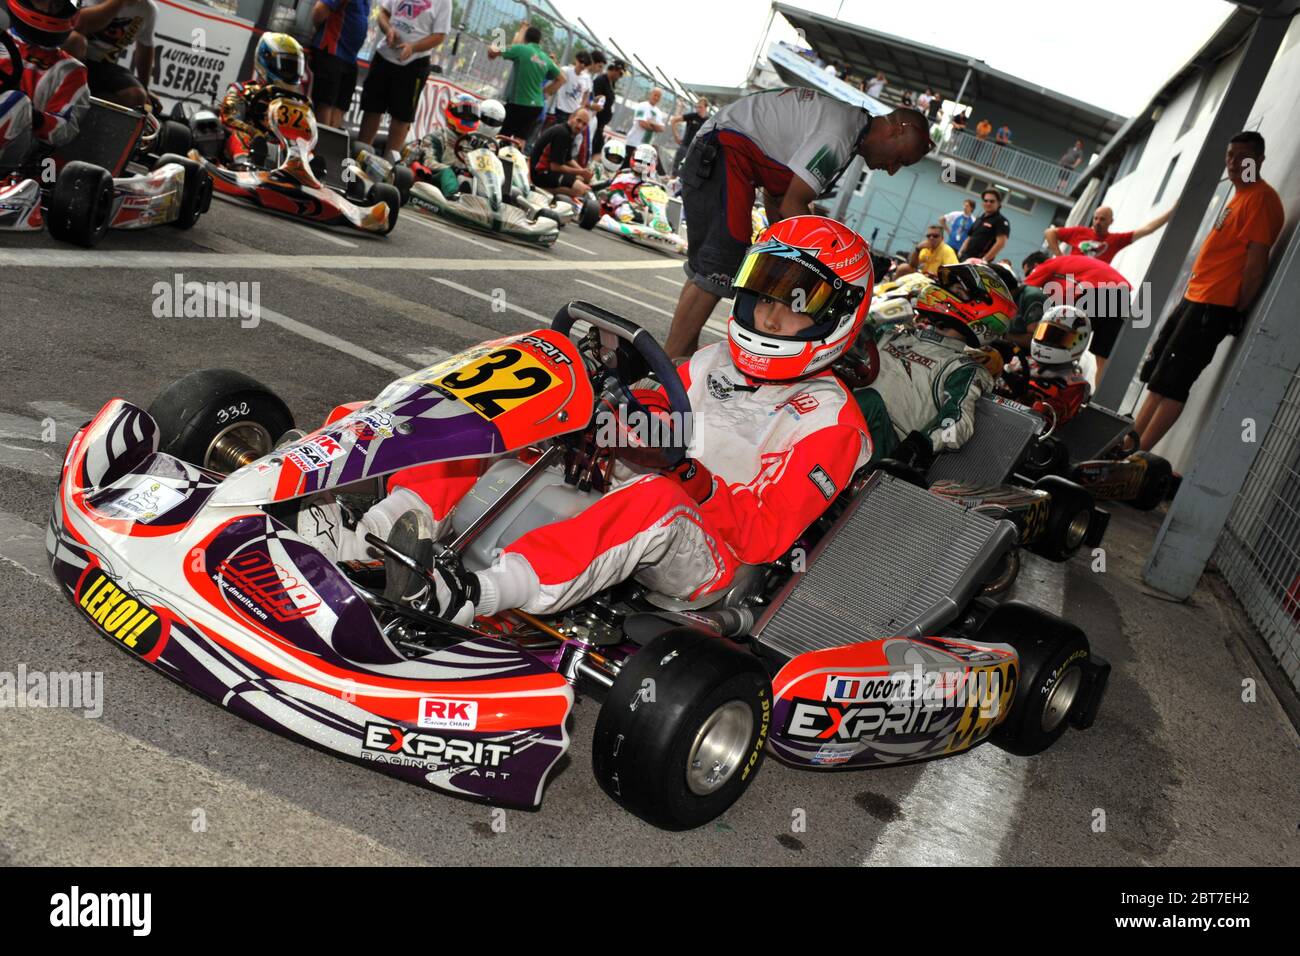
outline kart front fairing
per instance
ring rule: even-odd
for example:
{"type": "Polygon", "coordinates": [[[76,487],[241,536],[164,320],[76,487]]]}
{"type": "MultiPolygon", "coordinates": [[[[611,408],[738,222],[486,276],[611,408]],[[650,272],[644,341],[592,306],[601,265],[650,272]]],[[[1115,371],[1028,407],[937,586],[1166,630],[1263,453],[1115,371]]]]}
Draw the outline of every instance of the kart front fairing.
{"type": "Polygon", "coordinates": [[[437,185],[419,180],[412,186],[409,201],[411,208],[436,215],[478,230],[537,245],[550,246],[558,237],[559,225],[548,218],[534,218],[520,207],[503,200],[504,168],[498,156],[488,148],[468,150],[464,157],[467,168],[457,171],[460,182],[469,189],[448,198],[437,185]]]}
{"type": "Polygon", "coordinates": [[[415,657],[399,651],[381,631],[363,598],[333,563],[260,506],[432,461],[496,455],[588,425],[594,404],[591,387],[576,348],[559,333],[540,331],[491,342],[395,382],[360,410],[235,472],[226,479],[159,452],[157,426],[146,412],[118,398],[108,403],[68,447],[47,539],[54,574],[71,601],[108,638],[174,680],[265,728],[348,757],[414,783],[503,805],[530,807],[539,804],[545,779],[569,743],[564,724],[574,698],[564,678],[512,644],[452,632],[446,646],[415,657]]]}

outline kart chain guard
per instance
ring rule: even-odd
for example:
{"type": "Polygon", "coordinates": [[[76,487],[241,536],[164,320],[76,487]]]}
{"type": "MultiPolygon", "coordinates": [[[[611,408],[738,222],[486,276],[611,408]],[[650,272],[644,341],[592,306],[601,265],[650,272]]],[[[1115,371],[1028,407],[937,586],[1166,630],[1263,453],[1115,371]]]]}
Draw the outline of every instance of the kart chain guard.
{"type": "Polygon", "coordinates": [[[1084,461],[1102,458],[1134,428],[1133,420],[1097,405],[1086,405],[1074,417],[1057,429],[1056,436],[1069,448],[1072,461],[1084,461]]]}
{"type": "Polygon", "coordinates": [[[807,652],[896,636],[934,636],[963,613],[1004,554],[1015,544],[1017,531],[1009,521],[998,521],[881,472],[875,472],[856,501],[827,533],[809,559],[809,569],[788,582],[753,632],[759,645],[787,659],[807,652]]]}
{"type": "Polygon", "coordinates": [[[1023,406],[1002,403],[986,396],[976,401],[974,434],[957,450],[945,452],[937,457],[927,475],[928,481],[950,480],[974,487],[993,487],[1007,483],[1022,459],[1030,443],[1042,429],[1043,417],[1023,406]]]}

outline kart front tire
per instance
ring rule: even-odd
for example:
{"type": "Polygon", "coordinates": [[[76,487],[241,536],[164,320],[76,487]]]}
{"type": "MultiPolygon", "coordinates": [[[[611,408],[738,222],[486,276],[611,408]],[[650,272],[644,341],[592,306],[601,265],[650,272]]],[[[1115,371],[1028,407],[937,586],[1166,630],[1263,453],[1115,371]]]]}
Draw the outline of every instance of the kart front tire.
{"type": "Polygon", "coordinates": [[[385,183],[376,183],[371,188],[367,196],[367,204],[372,205],[381,202],[388,204],[389,214],[387,226],[381,234],[387,235],[392,232],[395,227],[403,200],[398,190],[395,186],[385,183]]]}
{"type": "Polygon", "coordinates": [[[1150,453],[1138,451],[1132,457],[1145,459],[1148,463],[1137,495],[1131,502],[1133,507],[1145,511],[1154,510],[1168,495],[1173,478],[1172,467],[1168,461],[1161,457],[1150,453]]]}
{"type": "Polygon", "coordinates": [[[1091,657],[1089,644],[1083,631],[1072,623],[1020,602],[1010,601],[998,607],[979,630],[977,637],[982,642],[1009,644],[1015,649],[1019,658],[1017,683],[1007,716],[995,729],[990,739],[1001,749],[1023,757],[1038,754],[1050,747],[1067,729],[1071,715],[1085,696],[1086,675],[1084,668],[1091,657]]]}
{"type": "Polygon", "coordinates": [[[172,119],[163,119],[161,123],[161,128],[155,141],[153,152],[160,155],[167,154],[186,155],[193,146],[192,132],[188,124],[172,119]]]}
{"type": "Polygon", "coordinates": [[[1053,475],[1038,479],[1034,486],[1036,490],[1046,491],[1051,495],[1046,529],[1040,537],[1029,544],[1030,550],[1053,561],[1062,562],[1072,557],[1084,543],[1094,510],[1094,499],[1088,491],[1074,482],[1053,475]]]}
{"type": "Polygon", "coordinates": [[[288,405],[266,386],[233,369],[211,368],[196,371],[175,381],[162,390],[147,410],[159,428],[160,442],[159,451],[200,467],[226,473],[271,451],[282,436],[295,426],[288,405]]]}
{"type": "Polygon", "coordinates": [[[66,165],[59,176],[47,207],[48,230],[53,238],[90,248],[97,244],[109,227],[112,215],[113,199],[113,183],[111,175],[106,169],[83,161],[73,161],[66,165]]]}
{"type": "Polygon", "coordinates": [[[415,178],[413,171],[405,165],[394,165],[393,170],[393,185],[399,193],[401,204],[404,205],[408,202],[411,188],[414,184],[415,178]]]}
{"type": "Polygon", "coordinates": [[[762,764],[772,713],[771,681],[758,658],[727,639],[680,626],[656,637],[626,662],[599,711],[593,742],[593,772],[605,793],[627,810],[656,827],[676,831],[698,827],[717,817],[735,803],[754,780],[762,764]]]}
{"type": "Polygon", "coordinates": [[[178,229],[187,230],[193,227],[201,216],[209,210],[213,188],[210,174],[202,165],[183,156],[168,153],[159,157],[152,166],[155,170],[168,163],[177,163],[185,169],[185,173],[180,210],[177,218],[170,223],[178,229]]]}
{"type": "Polygon", "coordinates": [[[593,230],[601,218],[601,209],[600,202],[590,193],[583,197],[577,218],[579,227],[585,230],[593,230]]]}

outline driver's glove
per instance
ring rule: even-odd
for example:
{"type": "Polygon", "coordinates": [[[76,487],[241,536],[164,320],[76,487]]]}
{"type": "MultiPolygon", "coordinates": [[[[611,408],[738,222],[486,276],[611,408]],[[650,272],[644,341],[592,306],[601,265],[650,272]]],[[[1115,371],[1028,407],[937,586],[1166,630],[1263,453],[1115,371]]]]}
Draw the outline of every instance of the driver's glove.
{"type": "Polygon", "coordinates": [[[895,460],[916,468],[923,472],[929,468],[934,456],[932,442],[927,436],[917,431],[912,431],[897,445],[889,457],[895,460]]]}
{"type": "Polygon", "coordinates": [[[712,496],[714,489],[714,477],[709,469],[696,459],[687,458],[666,473],[679,482],[685,492],[699,504],[703,504],[712,496]]]}

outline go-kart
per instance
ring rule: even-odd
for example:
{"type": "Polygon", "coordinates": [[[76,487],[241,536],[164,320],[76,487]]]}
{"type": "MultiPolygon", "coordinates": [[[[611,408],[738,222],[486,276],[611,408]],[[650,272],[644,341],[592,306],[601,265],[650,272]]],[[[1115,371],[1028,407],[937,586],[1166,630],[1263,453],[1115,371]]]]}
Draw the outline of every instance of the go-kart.
{"type": "Polygon", "coordinates": [[[395,227],[402,202],[398,189],[386,183],[372,181],[350,156],[344,159],[333,181],[327,181],[327,163],[315,153],[319,132],[311,106],[303,95],[287,90],[268,90],[265,97],[266,123],[276,142],[257,139],[249,156],[250,169],[233,166],[223,156],[225,132],[215,106],[195,111],[189,116],[196,147],[190,154],[211,172],[216,193],[276,213],[323,226],[345,226],[362,232],[386,235],[395,227]]]}
{"type": "Polygon", "coordinates": [[[511,201],[512,177],[508,177],[498,152],[498,141],[480,133],[466,133],[455,142],[454,168],[466,171],[458,176],[459,189],[448,198],[430,176],[422,174],[420,165],[415,167],[415,181],[410,190],[410,204],[414,209],[504,238],[542,246],[552,246],[558,237],[560,225],[557,219],[543,215],[537,210],[522,208],[511,201]]]}
{"type": "Polygon", "coordinates": [[[591,228],[599,218],[601,212],[599,201],[590,193],[581,201],[555,195],[532,183],[529,160],[520,147],[519,141],[510,137],[498,137],[497,154],[509,175],[510,184],[508,200],[535,217],[542,216],[554,219],[562,228],[570,222],[577,221],[581,228],[591,228]]]}
{"type": "Polygon", "coordinates": [[[165,388],[148,411],[114,398],[71,440],[47,539],[54,574],[70,601],[114,644],[204,697],[266,728],[419,785],[501,806],[534,808],[569,741],[566,724],[577,688],[605,698],[594,728],[593,771],[610,798],[654,824],[671,830],[699,826],[726,810],[753,781],[766,754],[806,769],[877,767],[956,753],[989,739],[1015,754],[1033,754],[1095,718],[1109,669],[1075,625],[1020,603],[997,604],[983,593],[1014,547],[1015,529],[878,472],[860,475],[778,562],[740,569],[731,588],[690,604],[654,593],[633,578],[545,620],[516,610],[459,627],[385,595],[386,569],[429,574],[391,543],[368,537],[385,561],[333,563],[294,527],[322,542],[340,531],[318,505],[326,494],[364,504],[383,494],[383,476],[421,462],[495,459],[455,510],[454,538],[438,558],[480,569],[520,533],[582,511],[609,481],[611,462],[680,461],[686,448],[680,428],[656,448],[600,448],[598,407],[635,401],[630,389],[650,374],[661,382],[674,415],[690,415],[689,397],[672,362],[649,334],[630,321],[586,303],[570,302],[546,328],[487,342],[392,383],[370,402],[339,406],[323,427],[303,436],[283,402],[257,382],[230,370],[199,371],[165,388]]]}
{"type": "MultiPolygon", "coordinates": [[[[189,230],[209,207],[213,184],[200,165],[170,150],[187,148],[175,125],[157,120],[152,113],[131,110],[92,97],[78,136],[72,143],[52,152],[36,147],[17,167],[0,170],[0,231],[38,231],[45,227],[54,238],[87,247],[96,245],[109,229],[136,229],[168,224],[189,230]]],[[[0,44],[7,55],[8,72],[0,71],[0,93],[20,88],[25,65],[9,32],[0,30],[0,44]]]]}
{"type": "Polygon", "coordinates": [[[636,244],[670,254],[685,256],[687,252],[687,240],[674,229],[668,217],[668,195],[665,189],[656,183],[642,180],[633,170],[623,170],[600,192],[601,214],[594,227],[614,234],[636,244]]]}

